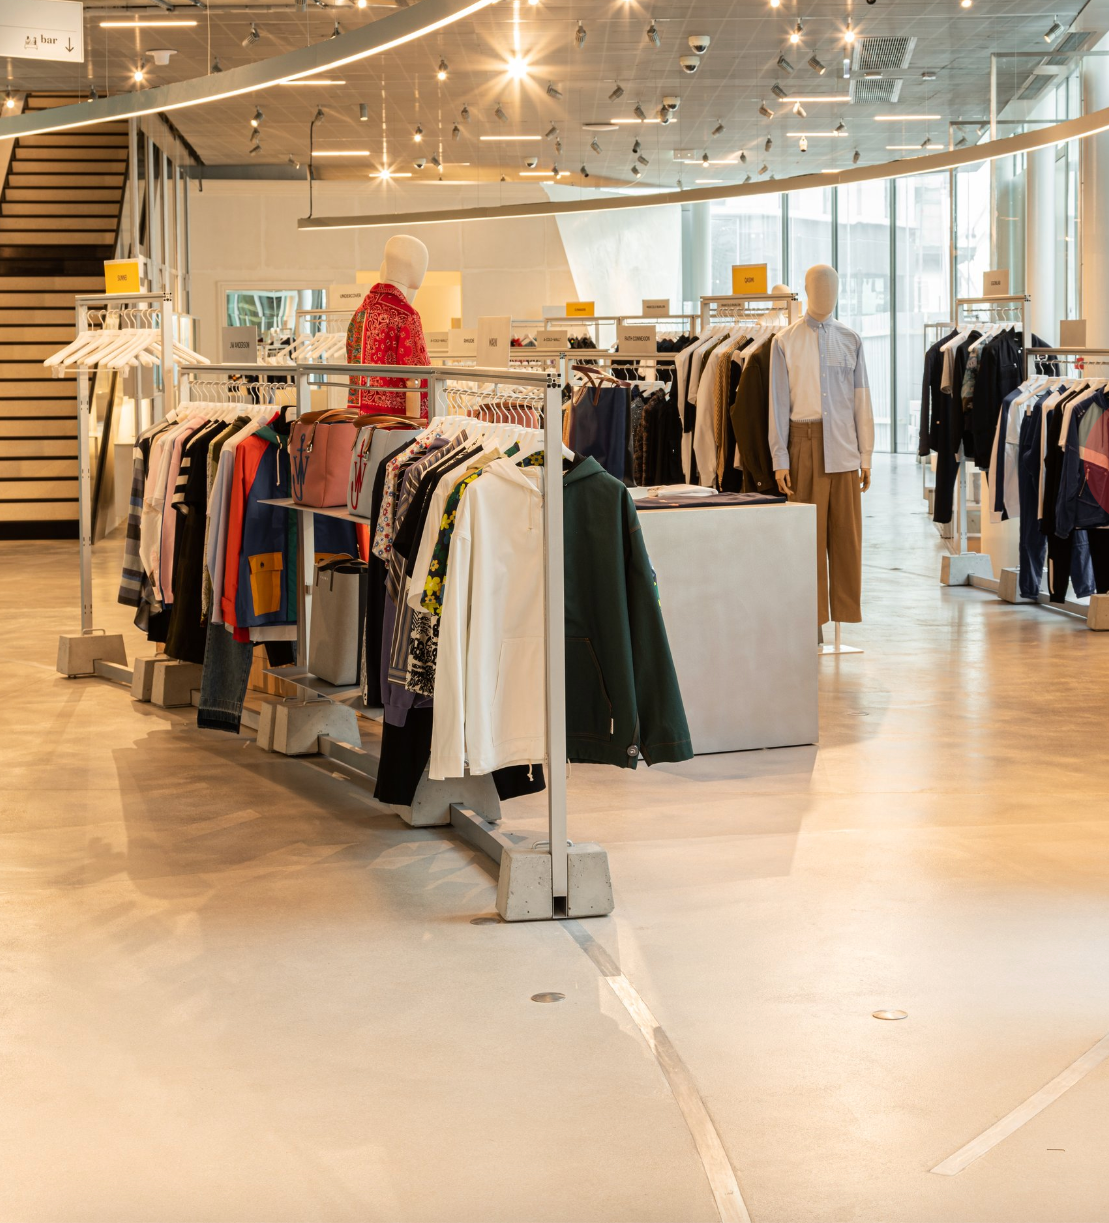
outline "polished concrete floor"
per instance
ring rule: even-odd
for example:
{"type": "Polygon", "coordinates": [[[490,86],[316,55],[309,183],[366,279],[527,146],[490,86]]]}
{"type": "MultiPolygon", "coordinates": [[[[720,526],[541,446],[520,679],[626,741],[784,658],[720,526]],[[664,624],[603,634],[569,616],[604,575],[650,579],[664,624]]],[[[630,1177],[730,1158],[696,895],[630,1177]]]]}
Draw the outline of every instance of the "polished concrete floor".
{"type": "MultiPolygon", "coordinates": [[[[470,924],[493,909],[494,882],[475,854],[440,832],[411,830],[372,806],[363,791],[320,766],[264,755],[250,741],[197,730],[190,717],[132,703],[122,687],[54,674],[55,639],[78,619],[74,545],[0,543],[0,748],[4,781],[0,838],[0,1219],[5,1223],[282,1223],[286,1221],[709,1221],[720,1218],[693,1137],[649,1043],[570,930],[560,924],[470,924]],[[557,1005],[530,1001],[541,990],[565,994],[557,1005]]],[[[1109,755],[1104,750],[1109,639],[1064,616],[937,584],[940,547],[920,499],[919,467],[882,459],[865,503],[865,623],[847,633],[866,653],[821,661],[821,746],[713,757],[634,773],[575,767],[570,786],[571,836],[608,847],[619,907],[613,917],[581,924],[617,962],[683,1060],[721,1140],[754,1223],[1028,1223],[1109,1221],[1109,1063],[1103,1063],[989,1153],[952,1178],[928,1171],[1049,1082],[1109,1031],[1109,755]],[[909,1012],[901,1023],[871,1018],[883,1006],[909,1012]]],[[[127,624],[113,600],[120,544],[97,547],[97,624],[127,624]]],[[[505,809],[512,821],[535,823],[539,808],[523,801],[505,809]]]]}

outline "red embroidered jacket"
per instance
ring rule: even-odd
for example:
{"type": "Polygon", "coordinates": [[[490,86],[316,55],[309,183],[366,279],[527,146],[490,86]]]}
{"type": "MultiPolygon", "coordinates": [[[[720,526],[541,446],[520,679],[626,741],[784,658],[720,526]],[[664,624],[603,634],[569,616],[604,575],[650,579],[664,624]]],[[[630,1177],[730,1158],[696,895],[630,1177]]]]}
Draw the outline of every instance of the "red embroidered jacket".
{"type": "MultiPolygon", "coordinates": [[[[354,313],[348,327],[346,344],[347,362],[353,364],[405,365],[428,366],[429,362],[420,316],[398,288],[386,283],[379,283],[370,290],[360,307],[354,313]]],[[[377,388],[405,387],[405,379],[397,378],[351,376],[348,406],[357,408],[364,413],[383,413],[406,414],[406,398],[395,391],[377,388]]],[[[420,398],[420,418],[428,420],[427,393],[422,391],[420,398]]]]}

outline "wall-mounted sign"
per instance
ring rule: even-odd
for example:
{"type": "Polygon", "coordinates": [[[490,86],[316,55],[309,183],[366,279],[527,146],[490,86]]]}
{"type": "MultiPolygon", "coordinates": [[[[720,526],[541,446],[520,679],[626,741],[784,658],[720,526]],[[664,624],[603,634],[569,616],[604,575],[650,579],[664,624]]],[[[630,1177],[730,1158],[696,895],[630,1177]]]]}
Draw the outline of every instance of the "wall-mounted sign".
{"type": "Polygon", "coordinates": [[[642,299],[642,317],[670,317],[670,303],[669,299],[642,299]]]}
{"type": "Polygon", "coordinates": [[[564,329],[559,330],[545,330],[536,332],[537,350],[561,352],[569,349],[569,332],[564,329]]]}
{"type": "Polygon", "coordinates": [[[577,301],[566,303],[565,317],[572,318],[576,318],[580,317],[589,318],[593,317],[595,312],[595,303],[591,301],[577,301]]]}
{"type": "Polygon", "coordinates": [[[1085,319],[1068,320],[1061,320],[1059,326],[1060,346],[1068,348],[1082,348],[1087,346],[1087,324],[1085,319]]]}
{"type": "Polygon", "coordinates": [[[83,5],[72,0],[0,0],[0,56],[40,60],[58,60],[81,64],[84,59],[83,22],[83,5]]]}
{"type": "Polygon", "coordinates": [[[128,260],[108,260],[104,262],[105,274],[105,292],[110,293],[141,293],[141,268],[139,259],[128,260]]]}
{"type": "Polygon", "coordinates": [[[478,318],[477,341],[477,357],[479,366],[503,367],[507,368],[511,351],[511,316],[484,316],[478,318]]]}
{"type": "Polygon", "coordinates": [[[258,358],[258,335],[257,328],[253,326],[237,326],[233,327],[223,327],[221,331],[221,362],[233,364],[255,364],[258,358]]]}
{"type": "Polygon", "coordinates": [[[368,291],[367,284],[334,284],[327,289],[327,309],[345,309],[349,308],[352,313],[360,307],[368,291]]]}
{"type": "Polygon", "coordinates": [[[641,324],[637,325],[619,325],[617,329],[617,337],[618,349],[621,354],[655,354],[657,350],[657,327],[653,324],[641,324]]]}
{"type": "Polygon", "coordinates": [[[766,263],[754,265],[732,265],[732,293],[736,295],[753,294],[764,294],[768,292],[768,276],[766,263]]]}
{"type": "Polygon", "coordinates": [[[986,270],[983,280],[983,296],[1010,296],[1010,274],[1008,269],[986,270]]]}
{"type": "Polygon", "coordinates": [[[431,331],[425,333],[425,341],[429,356],[442,356],[449,355],[450,331],[431,331]]]}
{"type": "Polygon", "coordinates": [[[464,329],[458,328],[449,330],[448,337],[448,354],[452,356],[469,357],[477,356],[477,332],[472,329],[464,329]]]}

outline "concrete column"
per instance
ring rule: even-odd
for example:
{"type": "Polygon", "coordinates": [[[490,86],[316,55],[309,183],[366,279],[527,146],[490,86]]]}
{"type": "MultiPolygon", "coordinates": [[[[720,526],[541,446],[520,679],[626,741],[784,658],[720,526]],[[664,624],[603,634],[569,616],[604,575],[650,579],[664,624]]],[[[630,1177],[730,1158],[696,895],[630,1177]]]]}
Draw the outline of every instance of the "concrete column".
{"type": "MultiPolygon", "coordinates": [[[[1081,215],[1079,235],[1081,264],[1082,314],[1087,321],[1087,344],[1095,347],[1109,345],[1109,212],[1105,205],[1109,190],[1109,132],[1081,140],[1081,215]]],[[[1088,57],[1082,63],[1083,110],[1086,114],[1109,107],[1109,75],[1103,59],[1088,57]]],[[[1103,41],[1097,49],[1106,49],[1103,41]]]]}
{"type": "MultiPolygon", "coordinates": [[[[695,309],[700,296],[712,294],[711,273],[710,209],[710,203],[695,203],[690,206],[692,274],[688,280],[695,309]]],[[[726,286],[723,292],[730,292],[730,286],[726,286]]]]}

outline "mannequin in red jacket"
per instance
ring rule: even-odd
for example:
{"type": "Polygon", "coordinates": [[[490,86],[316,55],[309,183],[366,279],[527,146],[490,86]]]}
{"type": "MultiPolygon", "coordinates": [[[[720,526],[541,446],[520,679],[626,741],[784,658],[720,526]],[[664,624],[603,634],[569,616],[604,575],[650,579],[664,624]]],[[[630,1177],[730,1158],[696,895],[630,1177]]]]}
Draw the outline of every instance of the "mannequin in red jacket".
{"type": "MultiPolygon", "coordinates": [[[[396,234],[385,245],[378,285],[373,286],[347,326],[347,363],[355,364],[428,366],[429,362],[421,319],[412,302],[426,274],[429,258],[427,247],[415,237],[396,234]]],[[[404,394],[402,389],[411,384],[400,378],[352,376],[347,405],[367,414],[389,413],[417,417],[427,422],[427,394],[404,394]]]]}

